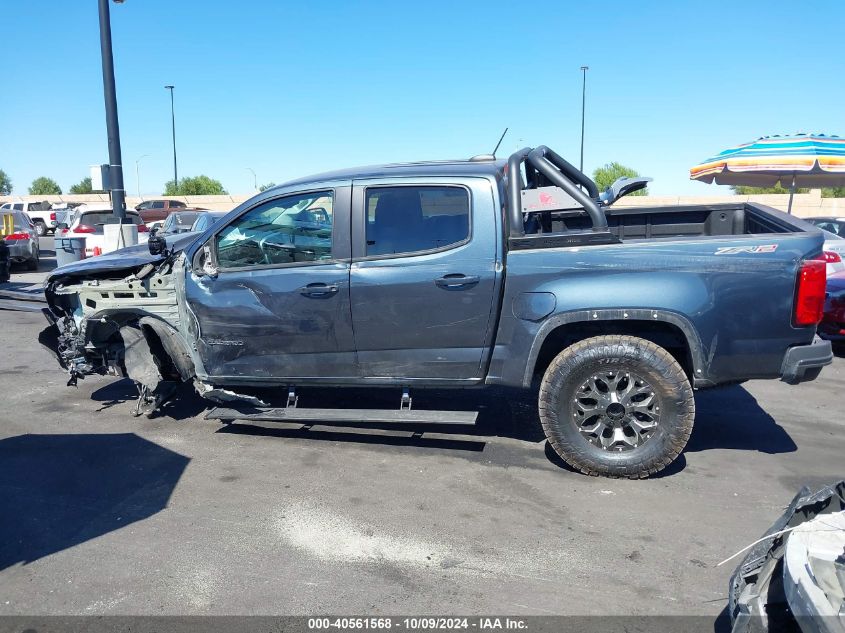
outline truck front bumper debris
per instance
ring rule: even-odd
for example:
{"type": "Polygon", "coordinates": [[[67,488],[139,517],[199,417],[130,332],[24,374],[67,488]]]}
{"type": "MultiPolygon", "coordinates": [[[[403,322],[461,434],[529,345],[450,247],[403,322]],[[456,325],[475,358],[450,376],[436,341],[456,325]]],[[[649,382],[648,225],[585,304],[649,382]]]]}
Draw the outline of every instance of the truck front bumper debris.
{"type": "Polygon", "coordinates": [[[832,363],[833,359],[833,353],[831,343],[816,336],[811,344],[792,347],[788,349],[785,355],[781,369],[781,380],[789,384],[794,384],[814,380],[819,374],[823,367],[832,363]]]}
{"type": "Polygon", "coordinates": [[[812,492],[804,486],[793,499],[786,510],[759,541],[754,542],[730,579],[728,612],[732,623],[732,633],[767,633],[789,631],[836,633],[845,629],[845,575],[841,575],[845,564],[843,518],[845,511],[845,481],[837,481],[812,492]],[[819,547],[806,548],[808,534],[832,544],[829,554],[819,547]],[[810,572],[805,578],[803,571],[810,572]]]}

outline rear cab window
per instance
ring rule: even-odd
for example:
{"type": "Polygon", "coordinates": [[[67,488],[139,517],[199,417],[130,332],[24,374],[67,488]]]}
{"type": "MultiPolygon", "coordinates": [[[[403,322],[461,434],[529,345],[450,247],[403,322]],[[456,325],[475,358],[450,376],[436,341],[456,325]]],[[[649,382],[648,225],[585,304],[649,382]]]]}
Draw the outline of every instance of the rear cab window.
{"type": "Polygon", "coordinates": [[[465,188],[458,186],[437,186],[422,185],[412,186],[368,187],[366,193],[366,257],[412,254],[452,248],[467,242],[470,236],[470,195],[465,188]]]}

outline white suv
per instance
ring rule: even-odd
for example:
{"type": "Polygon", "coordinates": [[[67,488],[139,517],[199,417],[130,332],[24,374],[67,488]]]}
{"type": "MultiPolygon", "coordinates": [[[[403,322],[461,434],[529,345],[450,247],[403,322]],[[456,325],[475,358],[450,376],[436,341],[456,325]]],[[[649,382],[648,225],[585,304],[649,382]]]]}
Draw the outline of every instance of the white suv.
{"type": "MultiPolygon", "coordinates": [[[[113,245],[106,245],[104,226],[115,221],[111,205],[103,204],[83,205],[74,210],[68,228],[57,232],[56,238],[86,238],[85,249],[85,256],[89,257],[115,250],[113,245]]],[[[138,243],[145,243],[148,238],[148,229],[136,210],[126,210],[126,220],[138,226],[138,243]]]]}

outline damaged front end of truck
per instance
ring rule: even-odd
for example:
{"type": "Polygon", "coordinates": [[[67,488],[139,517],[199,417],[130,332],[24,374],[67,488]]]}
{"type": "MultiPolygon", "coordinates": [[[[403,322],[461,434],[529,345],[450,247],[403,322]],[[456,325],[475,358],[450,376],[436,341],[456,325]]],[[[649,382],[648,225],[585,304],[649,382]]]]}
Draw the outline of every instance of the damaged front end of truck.
{"type": "Polygon", "coordinates": [[[140,392],[134,414],[152,413],[171,396],[178,385],[194,379],[196,374],[186,335],[190,330],[186,314],[178,299],[180,280],[184,279],[184,258],[178,246],[187,246],[191,240],[185,238],[158,255],[151,255],[145,246],[133,247],[109,255],[82,261],[55,270],[44,285],[48,307],[43,312],[58,330],[57,354],[60,362],[68,373],[68,385],[74,385],[86,376],[96,374],[131,378],[140,392]]]}

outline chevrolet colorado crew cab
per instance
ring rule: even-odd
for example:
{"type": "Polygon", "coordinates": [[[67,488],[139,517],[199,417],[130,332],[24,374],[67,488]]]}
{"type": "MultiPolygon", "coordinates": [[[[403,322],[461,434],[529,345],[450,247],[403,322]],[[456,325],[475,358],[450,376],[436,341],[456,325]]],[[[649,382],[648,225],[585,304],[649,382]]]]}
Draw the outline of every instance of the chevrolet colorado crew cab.
{"type": "Polygon", "coordinates": [[[718,205],[615,209],[612,202],[645,183],[623,179],[605,192],[555,152],[544,146],[519,150],[506,161],[484,156],[465,161],[402,164],[338,171],[289,182],[253,196],[203,233],[153,238],[148,244],[56,269],[46,282],[47,316],[59,329],[60,357],[72,381],[87,374],[111,372],[134,379],[144,401],[156,406],[172,384],[191,380],[202,395],[219,402],[250,400],[252,409],[236,419],[448,421],[448,413],[411,410],[408,389],[502,386],[536,390],[541,424],[552,447],[570,465],[586,474],[640,478],[663,469],[681,453],[692,431],[695,412],[694,390],[754,378],[778,378],[790,384],[813,379],[832,358],[830,343],[815,336],[824,301],[825,273],[820,230],[792,216],[751,203],[718,205]],[[375,410],[296,409],[295,386],[363,386],[404,390],[399,409],[378,417],[375,410]],[[256,387],[275,387],[288,396],[288,407],[270,409],[244,392],[256,387]]]}

